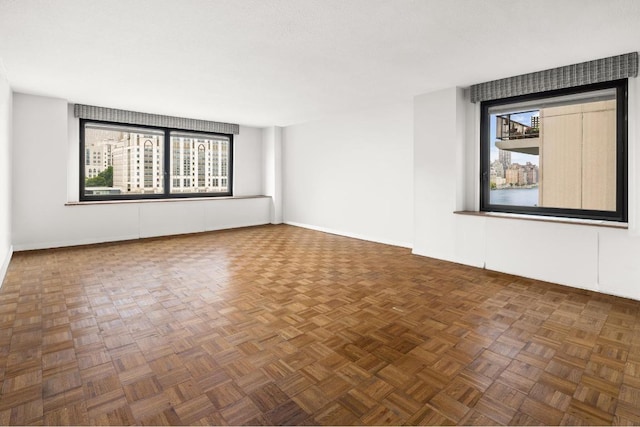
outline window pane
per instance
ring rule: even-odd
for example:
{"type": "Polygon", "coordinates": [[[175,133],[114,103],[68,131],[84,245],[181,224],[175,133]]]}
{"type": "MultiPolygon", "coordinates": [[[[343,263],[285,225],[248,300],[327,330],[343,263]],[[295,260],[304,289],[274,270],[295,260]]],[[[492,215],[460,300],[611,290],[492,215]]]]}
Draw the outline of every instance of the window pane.
{"type": "Polygon", "coordinates": [[[123,195],[134,194],[161,194],[163,190],[163,175],[162,171],[163,159],[164,133],[141,128],[86,123],[84,131],[85,135],[85,196],[123,195]]]}
{"type": "Polygon", "coordinates": [[[496,205],[610,211],[616,211],[616,89],[608,89],[507,105],[497,105],[489,108],[490,154],[490,179],[489,204],[496,205]]]}
{"type": "Polygon", "coordinates": [[[171,178],[171,193],[175,194],[182,193],[229,193],[228,176],[230,153],[230,138],[225,136],[197,134],[171,132],[171,139],[172,155],[170,160],[171,178]]]}

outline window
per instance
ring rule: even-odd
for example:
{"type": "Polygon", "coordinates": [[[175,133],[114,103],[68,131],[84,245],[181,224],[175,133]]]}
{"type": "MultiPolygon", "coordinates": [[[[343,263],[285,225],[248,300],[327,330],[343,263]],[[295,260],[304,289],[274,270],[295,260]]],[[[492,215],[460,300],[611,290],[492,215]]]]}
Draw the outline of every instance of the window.
{"type": "Polygon", "coordinates": [[[481,210],[617,221],[627,221],[627,128],[626,119],[627,97],[627,79],[481,102],[481,210]]]}
{"type": "Polygon", "coordinates": [[[228,196],[232,194],[231,181],[233,135],[185,131],[159,127],[138,126],[80,119],[80,154],[80,200],[106,200],[214,196],[228,196]],[[204,160],[206,156],[217,157],[219,163],[216,170],[212,167],[206,167],[204,160]],[[105,160],[98,163],[99,167],[85,168],[91,158],[100,158],[105,160]],[[228,185],[213,185],[215,180],[223,178],[228,185]]]}
{"type": "Polygon", "coordinates": [[[221,173],[225,173],[224,177],[227,177],[226,172],[230,166],[231,156],[231,146],[232,140],[230,135],[208,135],[180,132],[171,132],[170,137],[173,154],[171,159],[172,183],[171,194],[216,193],[230,193],[231,189],[227,186],[216,185],[215,180],[222,177],[221,173]],[[216,158],[219,164],[215,167],[207,166],[204,161],[207,156],[216,158]]]}

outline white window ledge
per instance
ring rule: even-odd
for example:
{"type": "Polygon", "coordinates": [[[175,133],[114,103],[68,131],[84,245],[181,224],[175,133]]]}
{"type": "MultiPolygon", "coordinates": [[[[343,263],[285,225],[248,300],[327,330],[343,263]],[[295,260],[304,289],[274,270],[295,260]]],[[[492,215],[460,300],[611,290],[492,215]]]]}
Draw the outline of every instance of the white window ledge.
{"type": "Polygon", "coordinates": [[[244,199],[266,198],[270,198],[270,196],[258,195],[252,196],[233,196],[211,197],[193,197],[177,198],[155,199],[138,199],[116,200],[94,201],[85,201],[69,202],[65,203],[65,206],[74,206],[97,205],[122,204],[125,203],[153,203],[176,202],[199,201],[237,200],[244,199]]]}
{"type": "Polygon", "coordinates": [[[623,229],[628,229],[628,223],[599,220],[545,216],[495,212],[471,211],[455,211],[454,214],[489,217],[492,218],[499,218],[523,220],[545,222],[580,225],[604,227],[623,229]]]}

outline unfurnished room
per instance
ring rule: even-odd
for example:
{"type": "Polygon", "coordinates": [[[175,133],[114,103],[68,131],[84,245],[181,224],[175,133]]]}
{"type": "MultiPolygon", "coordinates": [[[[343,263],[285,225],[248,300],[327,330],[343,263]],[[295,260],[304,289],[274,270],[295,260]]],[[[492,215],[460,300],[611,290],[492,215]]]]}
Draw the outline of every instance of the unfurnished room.
{"type": "Polygon", "coordinates": [[[640,40],[640,0],[0,0],[0,425],[640,425],[640,87],[638,79],[640,40]]]}

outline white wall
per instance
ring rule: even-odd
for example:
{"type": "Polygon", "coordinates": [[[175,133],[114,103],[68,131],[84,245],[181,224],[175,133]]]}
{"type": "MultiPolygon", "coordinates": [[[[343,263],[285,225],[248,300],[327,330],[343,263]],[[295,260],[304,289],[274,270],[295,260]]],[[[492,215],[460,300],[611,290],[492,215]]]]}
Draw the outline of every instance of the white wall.
{"type": "Polygon", "coordinates": [[[640,216],[637,204],[640,186],[636,179],[640,162],[637,101],[639,94],[636,80],[631,78],[629,92],[630,209],[629,230],[577,224],[554,223],[491,217],[455,215],[454,210],[477,210],[477,202],[479,150],[478,108],[470,103],[462,90],[453,88],[417,96],[414,100],[414,146],[415,208],[414,253],[508,273],[640,300],[640,239],[637,232],[640,216]],[[467,154],[459,155],[460,147],[467,154]]]}
{"type": "Polygon", "coordinates": [[[263,184],[264,176],[263,171],[262,128],[257,128],[244,126],[240,126],[240,133],[234,136],[234,196],[239,197],[260,195],[264,195],[263,190],[263,184]]]}
{"type": "Polygon", "coordinates": [[[12,92],[3,70],[2,64],[0,61],[0,285],[2,284],[12,255],[11,228],[11,167],[12,125],[12,92]]]}
{"type": "MultiPolygon", "coordinates": [[[[69,115],[70,109],[66,100],[16,93],[13,97],[13,127],[14,131],[12,220],[13,244],[16,250],[36,249],[204,231],[269,223],[269,198],[223,199],[176,201],[163,201],[65,206],[68,201],[78,201],[78,121],[69,115]]],[[[234,183],[236,196],[259,195],[262,188],[262,170],[261,129],[241,127],[240,134],[234,138],[235,150],[234,162],[235,168],[234,183]]]]}
{"type": "Polygon", "coordinates": [[[416,97],[414,101],[414,226],[413,253],[482,267],[483,262],[477,251],[483,249],[476,243],[482,239],[483,230],[478,228],[467,218],[452,215],[453,211],[464,210],[465,156],[466,131],[463,90],[452,88],[416,97]]]}
{"type": "Polygon", "coordinates": [[[269,127],[263,129],[263,159],[264,163],[263,170],[264,175],[263,184],[263,194],[267,196],[271,197],[271,222],[274,224],[280,224],[283,220],[282,181],[282,127],[269,127]]]}
{"type": "Polygon", "coordinates": [[[291,126],[283,129],[283,169],[284,221],[287,223],[359,238],[407,247],[411,247],[413,218],[412,137],[412,103],[395,105],[379,107],[370,110],[343,115],[329,119],[291,126]]]}

